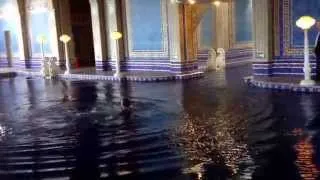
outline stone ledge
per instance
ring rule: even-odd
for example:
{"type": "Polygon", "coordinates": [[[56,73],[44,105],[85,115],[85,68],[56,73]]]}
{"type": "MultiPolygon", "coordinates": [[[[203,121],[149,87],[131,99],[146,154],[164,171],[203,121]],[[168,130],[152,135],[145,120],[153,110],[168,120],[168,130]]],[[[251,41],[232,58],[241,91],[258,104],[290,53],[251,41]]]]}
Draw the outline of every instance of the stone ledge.
{"type": "MultiPolygon", "coordinates": [[[[180,74],[176,74],[158,75],[151,75],[154,73],[150,73],[150,77],[144,73],[143,75],[139,76],[138,74],[134,73],[132,74],[128,73],[122,77],[120,79],[119,77],[115,77],[111,74],[100,74],[80,73],[76,73],[68,75],[60,74],[59,73],[57,77],[61,79],[83,80],[89,80],[110,81],[120,81],[124,80],[140,82],[154,82],[171,81],[182,80],[193,79],[203,77],[204,73],[202,72],[192,72],[194,73],[180,74]]],[[[7,75],[7,77],[15,77],[16,75],[29,76],[39,77],[41,76],[40,72],[30,71],[17,70],[13,70],[6,72],[1,72],[1,69],[0,71],[0,76],[1,78],[1,74],[7,75]]]]}
{"type": "Polygon", "coordinates": [[[281,82],[274,82],[266,80],[258,80],[254,79],[254,77],[250,76],[252,77],[248,77],[244,78],[245,83],[252,87],[256,87],[266,89],[270,89],[284,91],[292,92],[311,93],[320,93],[320,84],[317,84],[313,86],[302,86],[297,83],[281,82]]]}

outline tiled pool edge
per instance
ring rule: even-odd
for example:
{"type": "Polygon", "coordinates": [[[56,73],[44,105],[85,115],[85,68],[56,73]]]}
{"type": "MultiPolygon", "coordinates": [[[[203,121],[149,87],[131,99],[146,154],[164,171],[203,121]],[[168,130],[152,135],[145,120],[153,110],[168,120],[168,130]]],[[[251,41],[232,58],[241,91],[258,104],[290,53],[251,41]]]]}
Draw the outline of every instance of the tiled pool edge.
{"type": "MultiPolygon", "coordinates": [[[[70,74],[68,75],[60,74],[59,73],[57,77],[61,79],[80,80],[88,80],[109,81],[121,81],[125,80],[139,82],[155,82],[172,81],[183,80],[200,78],[204,76],[204,72],[192,72],[194,73],[184,74],[180,74],[174,75],[174,74],[166,76],[146,76],[128,75],[121,77],[121,78],[108,75],[86,74],[70,74]]],[[[0,77],[14,77],[18,75],[36,77],[41,77],[41,76],[40,72],[33,72],[14,70],[15,71],[5,72],[0,73],[0,77]]]]}
{"type": "Polygon", "coordinates": [[[244,79],[245,83],[249,85],[249,86],[261,88],[266,89],[280,90],[283,91],[292,92],[311,93],[320,93],[320,84],[319,84],[312,86],[302,86],[298,84],[294,83],[274,82],[269,81],[255,80],[254,77],[250,76],[251,77],[245,77],[244,79]]]}

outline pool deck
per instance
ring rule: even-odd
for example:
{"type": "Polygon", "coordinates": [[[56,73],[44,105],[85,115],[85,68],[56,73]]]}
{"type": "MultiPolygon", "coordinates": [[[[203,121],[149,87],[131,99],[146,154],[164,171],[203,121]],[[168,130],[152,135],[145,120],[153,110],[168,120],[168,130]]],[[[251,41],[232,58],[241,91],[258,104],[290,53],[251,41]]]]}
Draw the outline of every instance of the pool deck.
{"type": "Polygon", "coordinates": [[[300,85],[300,81],[303,79],[300,77],[258,77],[251,76],[249,77],[244,78],[244,79],[247,84],[252,87],[256,87],[260,88],[269,89],[279,90],[286,91],[294,92],[313,93],[320,93],[320,82],[317,82],[315,85],[311,86],[304,86],[300,85]]]}
{"type": "MultiPolygon", "coordinates": [[[[181,80],[198,78],[202,77],[204,73],[199,71],[187,73],[188,74],[177,74],[166,72],[157,72],[145,71],[127,72],[123,72],[120,77],[114,77],[114,72],[110,71],[98,71],[93,68],[81,68],[79,69],[73,69],[70,74],[66,75],[62,72],[58,73],[57,77],[62,79],[85,80],[90,80],[113,81],[119,81],[123,80],[143,82],[153,82],[168,81],[181,80]]],[[[0,77],[13,77],[17,75],[32,76],[41,76],[41,73],[39,71],[27,70],[22,70],[11,68],[0,68],[0,77]]]]}

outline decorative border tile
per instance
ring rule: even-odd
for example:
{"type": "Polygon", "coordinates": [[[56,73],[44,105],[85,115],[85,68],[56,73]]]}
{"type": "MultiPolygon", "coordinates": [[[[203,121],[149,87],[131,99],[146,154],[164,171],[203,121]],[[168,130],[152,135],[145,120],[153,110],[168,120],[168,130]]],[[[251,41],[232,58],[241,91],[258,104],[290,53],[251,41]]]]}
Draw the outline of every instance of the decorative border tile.
{"type": "Polygon", "coordinates": [[[320,86],[319,84],[312,86],[302,86],[298,84],[294,83],[285,83],[273,82],[269,81],[255,80],[253,76],[244,78],[245,83],[249,85],[251,87],[256,87],[266,89],[271,89],[275,90],[292,92],[309,93],[320,93],[320,86]]]}
{"type": "MultiPolygon", "coordinates": [[[[57,77],[62,79],[79,80],[88,80],[109,81],[120,81],[124,80],[140,82],[159,82],[168,81],[183,80],[199,78],[203,77],[204,73],[202,72],[190,72],[192,73],[176,74],[169,74],[165,76],[145,76],[129,75],[121,77],[115,77],[111,75],[105,75],[83,74],[68,74],[70,75],[58,74],[58,76],[57,77]]],[[[5,72],[1,73],[0,71],[0,78],[3,77],[14,77],[18,75],[25,76],[37,77],[41,77],[41,76],[40,72],[36,72],[19,70],[16,69],[9,72],[5,72]]]]}

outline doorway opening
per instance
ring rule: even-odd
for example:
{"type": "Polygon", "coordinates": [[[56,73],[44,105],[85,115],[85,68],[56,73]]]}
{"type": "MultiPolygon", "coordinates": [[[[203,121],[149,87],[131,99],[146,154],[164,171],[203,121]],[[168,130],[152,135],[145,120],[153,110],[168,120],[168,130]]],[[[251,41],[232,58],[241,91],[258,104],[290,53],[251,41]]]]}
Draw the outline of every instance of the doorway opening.
{"type": "Polygon", "coordinates": [[[91,12],[90,7],[89,0],[69,0],[70,2],[70,8],[71,20],[72,30],[74,37],[73,36],[75,47],[75,58],[78,60],[76,61],[78,67],[95,67],[94,49],[92,29],[91,12]]]}

